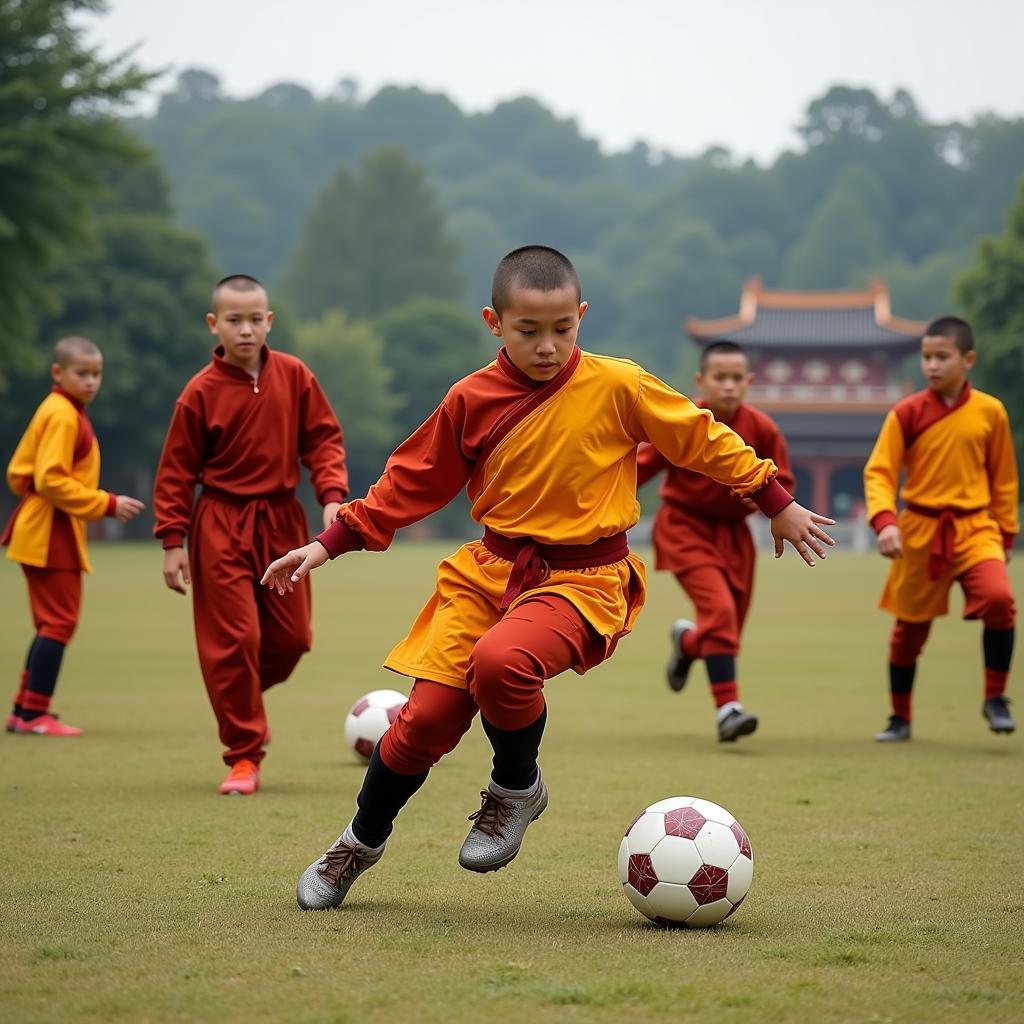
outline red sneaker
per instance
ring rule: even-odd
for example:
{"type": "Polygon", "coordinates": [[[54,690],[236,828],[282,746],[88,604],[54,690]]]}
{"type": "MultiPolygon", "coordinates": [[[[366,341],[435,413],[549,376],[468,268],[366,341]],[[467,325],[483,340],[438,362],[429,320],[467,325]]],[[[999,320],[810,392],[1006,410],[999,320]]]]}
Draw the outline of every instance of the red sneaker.
{"type": "Polygon", "coordinates": [[[259,788],[259,766],[249,759],[242,759],[234,764],[225,780],[220,785],[219,792],[224,795],[251,795],[256,793],[259,788]]]}
{"type": "Polygon", "coordinates": [[[12,715],[14,722],[14,732],[23,735],[28,735],[32,734],[46,736],[75,737],[83,734],[83,730],[60,722],[56,717],[50,714],[43,714],[37,718],[27,721],[12,715]]]}

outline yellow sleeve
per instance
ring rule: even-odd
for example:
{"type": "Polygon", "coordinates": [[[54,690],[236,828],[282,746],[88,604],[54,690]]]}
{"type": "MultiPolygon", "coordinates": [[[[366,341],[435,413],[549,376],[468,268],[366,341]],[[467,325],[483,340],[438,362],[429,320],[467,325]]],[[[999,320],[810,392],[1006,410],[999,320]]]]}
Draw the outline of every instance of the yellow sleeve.
{"type": "Polygon", "coordinates": [[[638,396],[631,414],[630,425],[638,442],[648,441],[668,460],[676,466],[701,473],[728,487],[741,496],[748,496],[764,488],[777,474],[777,468],[772,460],[759,458],[753,449],[726,425],[715,420],[711,413],[696,406],[688,399],[651,374],[641,370],[638,396]]]}
{"type": "Polygon", "coordinates": [[[78,430],[77,416],[53,415],[41,430],[34,468],[34,484],[36,492],[48,502],[69,515],[87,519],[100,519],[105,515],[109,505],[109,494],[102,490],[87,487],[72,475],[73,456],[78,430]]]}
{"type": "Polygon", "coordinates": [[[1015,453],[1008,416],[1003,406],[999,404],[994,428],[989,437],[986,452],[986,467],[989,479],[992,513],[1005,539],[1011,538],[1019,532],[1018,511],[1018,474],[1015,453]]]}
{"type": "Polygon", "coordinates": [[[887,415],[863,473],[867,520],[877,530],[896,521],[896,503],[899,480],[905,449],[902,427],[894,412],[890,411],[887,415]]]}

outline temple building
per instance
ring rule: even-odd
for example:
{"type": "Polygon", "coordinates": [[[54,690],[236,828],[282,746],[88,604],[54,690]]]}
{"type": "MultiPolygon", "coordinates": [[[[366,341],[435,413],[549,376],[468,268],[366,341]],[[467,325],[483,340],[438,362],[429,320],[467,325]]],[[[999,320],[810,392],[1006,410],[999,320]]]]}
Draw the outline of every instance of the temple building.
{"type": "Polygon", "coordinates": [[[731,341],[744,346],[755,378],[746,400],[773,416],[788,439],[800,502],[837,518],[858,514],[863,504],[862,471],[886,412],[904,395],[924,385],[912,381],[907,359],[917,351],[928,322],[892,316],[888,286],[876,278],[864,291],[805,291],[766,289],[757,277],[744,284],[738,315],[714,320],[686,319],[685,332],[702,349],[714,341],[731,341]]]}

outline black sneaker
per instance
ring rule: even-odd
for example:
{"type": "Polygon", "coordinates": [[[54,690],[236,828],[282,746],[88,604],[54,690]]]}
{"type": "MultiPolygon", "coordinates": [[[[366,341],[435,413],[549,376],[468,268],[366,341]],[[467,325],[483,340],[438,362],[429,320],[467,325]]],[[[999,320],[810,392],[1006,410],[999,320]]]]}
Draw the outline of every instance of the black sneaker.
{"type": "Polygon", "coordinates": [[[682,691],[686,684],[689,671],[694,659],[684,654],[682,648],[682,638],[685,633],[696,628],[695,623],[686,619],[679,619],[674,622],[670,633],[673,653],[666,667],[666,677],[669,687],[676,692],[682,691]]]}
{"type": "Polygon", "coordinates": [[[1009,734],[1015,732],[1015,724],[1008,707],[1010,702],[1005,696],[999,695],[987,699],[983,704],[982,713],[987,720],[991,731],[996,733],[1009,734]]]}
{"type": "Polygon", "coordinates": [[[749,735],[756,730],[758,723],[757,716],[745,712],[740,708],[734,708],[718,721],[718,737],[720,742],[735,742],[740,736],[749,735]]]}
{"type": "Polygon", "coordinates": [[[893,742],[908,741],[911,737],[910,722],[898,715],[892,715],[889,719],[888,723],[885,729],[874,737],[877,742],[893,742]]]}

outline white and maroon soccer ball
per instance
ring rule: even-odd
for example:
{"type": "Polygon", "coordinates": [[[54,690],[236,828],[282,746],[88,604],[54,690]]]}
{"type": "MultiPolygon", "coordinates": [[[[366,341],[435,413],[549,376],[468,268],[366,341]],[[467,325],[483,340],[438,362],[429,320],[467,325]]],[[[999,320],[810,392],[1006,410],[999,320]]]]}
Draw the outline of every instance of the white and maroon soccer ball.
{"type": "Polygon", "coordinates": [[[720,923],[740,906],[750,887],[753,874],[753,855],[746,831],[726,809],[705,799],[683,796],[664,799],[647,807],[631,824],[620,843],[618,868],[625,895],[635,908],[651,920],[665,926],[706,927],[720,923]]]}
{"type": "Polygon", "coordinates": [[[407,700],[406,696],[395,690],[374,690],[361,697],[351,708],[346,718],[344,729],[346,740],[359,759],[365,763],[369,763],[374,747],[398,715],[407,700]]]}

